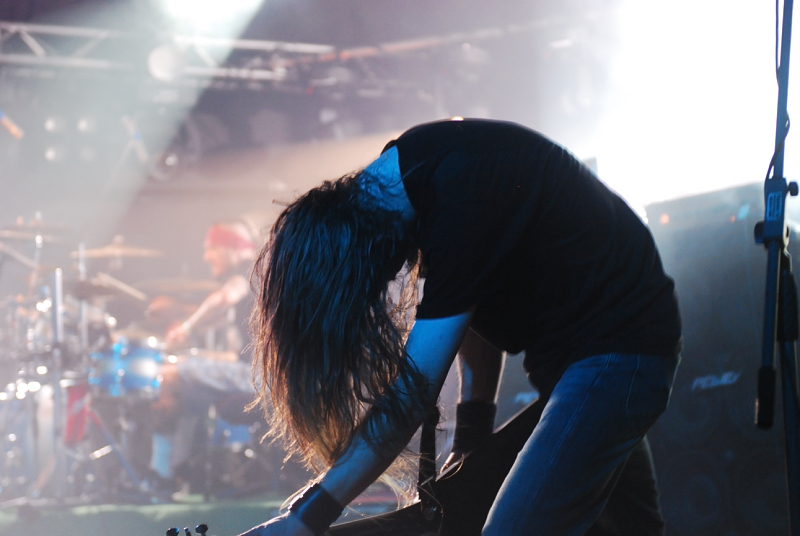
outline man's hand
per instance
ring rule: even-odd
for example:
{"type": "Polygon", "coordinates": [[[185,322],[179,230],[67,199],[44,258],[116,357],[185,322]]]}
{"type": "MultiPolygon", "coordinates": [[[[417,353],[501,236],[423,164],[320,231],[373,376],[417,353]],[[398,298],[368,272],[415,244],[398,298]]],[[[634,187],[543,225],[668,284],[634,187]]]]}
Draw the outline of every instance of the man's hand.
{"type": "Polygon", "coordinates": [[[238,536],[314,536],[312,532],[294,515],[287,513],[255,527],[244,533],[238,536]]]}
{"type": "Polygon", "coordinates": [[[191,335],[191,331],[186,322],[173,325],[169,328],[165,335],[164,341],[168,348],[173,349],[179,345],[187,341],[191,335]]]}

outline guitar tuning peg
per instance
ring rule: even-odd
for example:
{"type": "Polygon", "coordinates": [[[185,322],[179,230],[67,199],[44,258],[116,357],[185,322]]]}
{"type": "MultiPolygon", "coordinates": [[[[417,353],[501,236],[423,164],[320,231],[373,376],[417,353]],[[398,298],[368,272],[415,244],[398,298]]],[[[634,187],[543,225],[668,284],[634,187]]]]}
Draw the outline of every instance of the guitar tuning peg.
{"type": "Polygon", "coordinates": [[[206,536],[206,534],[209,529],[208,525],[206,524],[200,524],[196,526],[196,532],[201,536],[206,536]]]}
{"type": "Polygon", "coordinates": [[[192,534],[189,528],[187,527],[184,528],[185,536],[192,536],[192,534]]]}
{"type": "Polygon", "coordinates": [[[174,527],[169,529],[166,532],[166,536],[178,536],[180,532],[181,531],[177,528],[174,527]]]}

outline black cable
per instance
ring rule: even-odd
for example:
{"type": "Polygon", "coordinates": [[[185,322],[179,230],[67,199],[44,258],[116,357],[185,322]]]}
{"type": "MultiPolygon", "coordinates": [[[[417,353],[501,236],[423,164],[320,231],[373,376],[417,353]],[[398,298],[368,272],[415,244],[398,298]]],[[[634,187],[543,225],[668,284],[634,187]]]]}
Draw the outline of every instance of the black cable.
{"type": "MultiPolygon", "coordinates": [[[[775,64],[776,80],[780,85],[780,76],[782,67],[780,64],[780,9],[780,0],[776,0],[775,5],[775,64]]],[[[771,158],[765,179],[770,180],[770,175],[774,169],[774,165],[778,155],[784,150],[786,140],[790,127],[790,119],[787,110],[786,117],[785,130],[780,141],[776,143],[776,147],[771,158]]]]}

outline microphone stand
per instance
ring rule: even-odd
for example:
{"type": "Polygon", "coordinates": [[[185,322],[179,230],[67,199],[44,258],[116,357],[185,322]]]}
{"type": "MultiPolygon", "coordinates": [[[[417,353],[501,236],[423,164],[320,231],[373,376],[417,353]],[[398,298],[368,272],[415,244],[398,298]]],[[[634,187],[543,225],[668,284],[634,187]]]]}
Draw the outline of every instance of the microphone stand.
{"type": "Polygon", "coordinates": [[[797,369],[796,343],[799,331],[797,289],[791,266],[791,257],[787,251],[789,233],[785,218],[785,201],[787,194],[795,196],[799,193],[797,183],[788,184],[783,174],[785,140],[789,126],[787,108],[791,28],[793,0],[784,0],[778,80],[779,86],[775,150],[771,164],[772,177],[767,174],[764,187],[765,219],[755,225],[755,241],[763,244],[768,252],[762,346],[762,360],[758,375],[758,390],[756,404],[756,425],[763,429],[771,428],[774,420],[776,375],[775,348],[777,341],[779,349],[786,452],[786,473],[791,535],[800,536],[800,434],[798,430],[800,411],[797,369]]]}

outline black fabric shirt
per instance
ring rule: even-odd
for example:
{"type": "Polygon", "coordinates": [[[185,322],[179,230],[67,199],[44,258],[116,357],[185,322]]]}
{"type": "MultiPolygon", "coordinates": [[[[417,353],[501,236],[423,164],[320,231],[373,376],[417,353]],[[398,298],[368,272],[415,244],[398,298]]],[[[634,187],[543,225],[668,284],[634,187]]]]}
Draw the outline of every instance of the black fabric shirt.
{"type": "Polygon", "coordinates": [[[573,155],[541,134],[513,123],[482,120],[434,122],[414,127],[386,146],[398,148],[400,168],[407,194],[418,216],[418,239],[425,277],[422,301],[416,310],[419,320],[460,314],[475,306],[472,328],[498,348],[514,353],[526,350],[525,367],[530,371],[541,369],[559,375],[568,364],[599,353],[643,353],[673,358],[680,347],[680,321],[673,282],[664,272],[651,233],[637,215],[573,155]]]}

